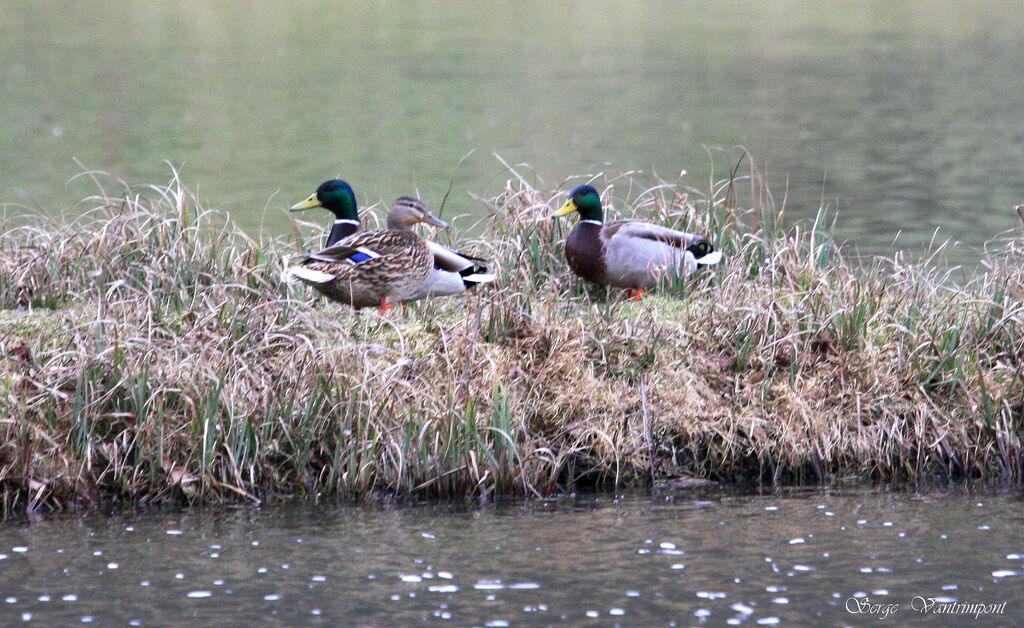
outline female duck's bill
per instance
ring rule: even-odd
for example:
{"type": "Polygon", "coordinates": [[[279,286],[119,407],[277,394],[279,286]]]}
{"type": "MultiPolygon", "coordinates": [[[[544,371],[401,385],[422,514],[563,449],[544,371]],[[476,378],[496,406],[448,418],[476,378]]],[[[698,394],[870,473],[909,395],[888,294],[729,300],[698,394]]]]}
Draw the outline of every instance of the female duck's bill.
{"type": "Polygon", "coordinates": [[[387,216],[387,224],[389,229],[407,230],[411,229],[417,224],[422,223],[443,229],[448,229],[449,224],[435,216],[420,199],[415,197],[404,196],[396,199],[387,216]]]}

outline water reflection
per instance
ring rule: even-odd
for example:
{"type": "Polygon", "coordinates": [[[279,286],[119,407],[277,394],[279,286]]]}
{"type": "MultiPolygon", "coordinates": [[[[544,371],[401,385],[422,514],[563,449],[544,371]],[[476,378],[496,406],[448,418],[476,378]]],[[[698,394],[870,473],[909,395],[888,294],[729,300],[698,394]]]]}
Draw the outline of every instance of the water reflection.
{"type": "Polygon", "coordinates": [[[941,601],[1008,603],[1001,624],[1018,618],[1024,594],[1021,584],[1024,504],[1014,495],[843,493],[794,494],[759,497],[728,494],[580,498],[471,508],[440,505],[333,507],[282,506],[263,510],[106,518],[69,518],[0,528],[1,569],[4,575],[0,622],[32,621],[49,625],[76,622],[155,624],[268,622],[339,625],[403,625],[434,622],[455,625],[687,625],[696,623],[769,625],[781,622],[853,622],[849,608],[888,609],[903,622],[916,617],[909,604],[916,595],[941,601]]]}

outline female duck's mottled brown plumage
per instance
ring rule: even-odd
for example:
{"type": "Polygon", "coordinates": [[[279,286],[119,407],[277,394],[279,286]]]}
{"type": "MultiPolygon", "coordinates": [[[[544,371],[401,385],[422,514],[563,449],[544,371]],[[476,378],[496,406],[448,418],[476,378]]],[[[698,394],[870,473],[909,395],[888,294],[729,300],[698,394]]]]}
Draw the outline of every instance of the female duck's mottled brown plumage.
{"type": "MultiPolygon", "coordinates": [[[[424,298],[457,295],[465,292],[478,285],[494,281],[495,275],[487,273],[484,260],[458,252],[432,241],[426,240],[433,256],[433,268],[428,278],[420,288],[406,297],[405,301],[416,301],[424,298]]],[[[390,210],[387,219],[388,229],[405,230],[412,230],[416,224],[423,223],[447,229],[448,224],[434,216],[419,198],[405,196],[397,199],[390,210]]]]}
{"type": "Polygon", "coordinates": [[[419,288],[429,276],[433,268],[433,256],[425,241],[413,232],[396,230],[374,230],[354,234],[317,253],[296,256],[291,267],[286,271],[334,301],[355,307],[381,306],[385,311],[392,304],[403,300],[419,288]]]}

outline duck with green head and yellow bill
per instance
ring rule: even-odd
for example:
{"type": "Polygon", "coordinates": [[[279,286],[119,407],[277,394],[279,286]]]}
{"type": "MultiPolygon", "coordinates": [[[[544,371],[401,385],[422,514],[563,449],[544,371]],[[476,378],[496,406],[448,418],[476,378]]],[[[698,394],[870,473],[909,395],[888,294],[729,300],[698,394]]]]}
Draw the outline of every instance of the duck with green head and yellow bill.
{"type": "Polygon", "coordinates": [[[645,290],[652,288],[661,282],[690,275],[700,267],[719,263],[722,256],[703,236],[676,230],[651,223],[633,220],[619,220],[605,223],[600,196],[595,188],[589,185],[581,185],[572,190],[567,201],[553,216],[558,217],[579,213],[579,221],[566,240],[565,252],[570,268],[581,278],[596,284],[626,289],[628,298],[639,300],[645,290]]]}
{"type": "Polygon", "coordinates": [[[354,191],[347,182],[337,179],[332,179],[320,184],[314,193],[304,200],[291,206],[290,211],[295,212],[315,208],[322,208],[331,212],[335,218],[332,228],[327,237],[325,247],[329,247],[340,240],[357,232],[361,228],[354,191]]]}

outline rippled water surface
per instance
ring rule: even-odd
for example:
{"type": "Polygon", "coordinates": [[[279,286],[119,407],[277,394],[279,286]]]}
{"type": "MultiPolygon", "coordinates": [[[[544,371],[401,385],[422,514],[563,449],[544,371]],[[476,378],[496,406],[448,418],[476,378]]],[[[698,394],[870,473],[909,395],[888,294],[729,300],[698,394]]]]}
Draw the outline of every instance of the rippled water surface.
{"type": "MultiPolygon", "coordinates": [[[[975,247],[1014,225],[1013,204],[1024,203],[1024,3],[968,0],[824,0],[556,3],[543,1],[411,3],[349,2],[134,2],[49,0],[0,4],[0,201],[67,211],[94,188],[86,178],[64,186],[83,166],[112,172],[133,182],[164,183],[170,174],[164,159],[183,167],[184,180],[250,230],[287,231],[284,207],[306,197],[317,183],[338,173],[352,182],[363,205],[416,191],[437,206],[454,174],[449,214],[482,211],[467,193],[495,194],[509,176],[492,150],[551,188],[570,175],[639,170],[706,191],[713,157],[715,177],[724,177],[741,144],[750,150],[789,218],[812,218],[821,202],[841,211],[838,235],[868,253],[886,253],[893,241],[918,251],[935,231],[975,247]]],[[[632,196],[621,179],[615,195],[632,196]]]]}
{"type": "Polygon", "coordinates": [[[897,621],[928,623],[949,618],[921,616],[910,607],[915,596],[946,601],[1006,603],[1004,614],[981,617],[990,624],[1012,624],[1024,616],[1024,504],[1019,496],[957,493],[907,494],[869,492],[797,493],[756,497],[713,493],[652,496],[590,497],[468,507],[441,505],[330,507],[285,506],[255,510],[62,519],[0,526],[0,624],[195,625],[450,625],[454,626],[587,625],[855,624],[878,623],[878,614],[850,614],[859,602],[899,605],[897,621]]]}

